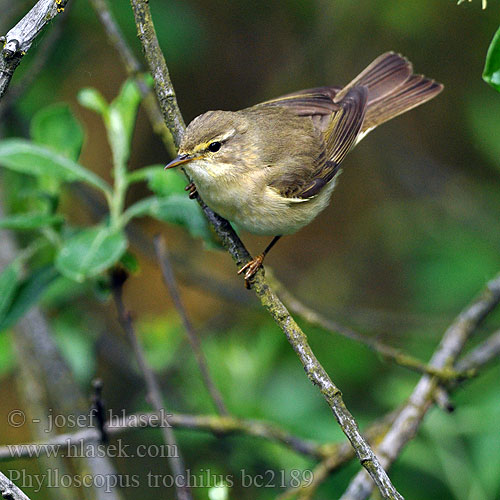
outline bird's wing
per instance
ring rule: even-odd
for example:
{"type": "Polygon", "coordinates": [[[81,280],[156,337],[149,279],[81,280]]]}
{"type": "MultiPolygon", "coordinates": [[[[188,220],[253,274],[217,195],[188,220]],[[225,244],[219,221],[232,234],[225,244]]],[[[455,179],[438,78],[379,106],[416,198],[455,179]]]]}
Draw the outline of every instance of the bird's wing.
{"type": "Polygon", "coordinates": [[[364,86],[352,88],[342,100],[338,102],[338,109],[331,114],[329,122],[324,133],[324,144],[319,153],[316,161],[308,176],[304,178],[304,171],[298,171],[295,177],[288,172],[286,176],[279,177],[271,182],[270,186],[274,188],[283,196],[300,200],[311,198],[317,195],[326,184],[331,181],[339,169],[339,165],[356,142],[357,137],[361,129],[365,115],[368,91],[364,86]]]}
{"type": "Polygon", "coordinates": [[[272,99],[259,104],[256,106],[279,106],[285,108],[297,116],[307,117],[311,118],[316,128],[322,132],[325,131],[329,123],[331,114],[339,110],[342,107],[334,101],[336,94],[340,91],[340,87],[318,87],[295,92],[272,99]]]}

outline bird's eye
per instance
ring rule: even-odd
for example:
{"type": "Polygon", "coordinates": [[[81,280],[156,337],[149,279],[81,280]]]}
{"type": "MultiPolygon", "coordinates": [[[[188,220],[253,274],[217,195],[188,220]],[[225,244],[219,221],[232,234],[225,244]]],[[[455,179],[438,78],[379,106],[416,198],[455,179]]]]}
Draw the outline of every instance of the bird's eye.
{"type": "Polygon", "coordinates": [[[216,141],[209,144],[208,149],[209,151],[214,153],[220,150],[221,146],[222,146],[221,142],[217,141],[216,141]]]}

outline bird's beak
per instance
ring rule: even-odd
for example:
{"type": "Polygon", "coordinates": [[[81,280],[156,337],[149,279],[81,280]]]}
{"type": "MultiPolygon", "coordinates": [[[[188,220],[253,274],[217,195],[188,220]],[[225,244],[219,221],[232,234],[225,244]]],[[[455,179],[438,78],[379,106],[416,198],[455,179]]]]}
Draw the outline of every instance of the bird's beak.
{"type": "Polygon", "coordinates": [[[188,162],[196,158],[187,154],[182,154],[178,156],[165,166],[165,169],[169,169],[175,167],[188,162]]]}

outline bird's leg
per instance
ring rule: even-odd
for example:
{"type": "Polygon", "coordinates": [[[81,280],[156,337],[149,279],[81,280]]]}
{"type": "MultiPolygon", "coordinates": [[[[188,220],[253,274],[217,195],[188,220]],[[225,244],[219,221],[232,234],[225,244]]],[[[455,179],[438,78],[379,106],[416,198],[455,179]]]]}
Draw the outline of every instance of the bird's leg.
{"type": "Polygon", "coordinates": [[[253,277],[262,265],[265,257],[270,250],[282,236],[275,236],[268,246],[267,246],[263,252],[245,265],[238,271],[238,274],[242,274],[244,271],[245,284],[247,288],[250,288],[249,280],[253,277]]]}
{"type": "Polygon", "coordinates": [[[189,191],[189,197],[190,199],[194,199],[195,198],[197,194],[197,190],[195,185],[194,182],[190,182],[185,188],[185,191],[189,191]]]}

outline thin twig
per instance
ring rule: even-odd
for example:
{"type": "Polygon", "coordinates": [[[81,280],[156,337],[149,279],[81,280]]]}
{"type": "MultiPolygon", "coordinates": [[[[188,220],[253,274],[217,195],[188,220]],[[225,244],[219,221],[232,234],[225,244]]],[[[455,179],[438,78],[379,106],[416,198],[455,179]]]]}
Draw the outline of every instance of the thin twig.
{"type": "Polygon", "coordinates": [[[104,28],[110,42],[114,47],[121,59],[129,76],[133,77],[137,84],[143,98],[143,104],[154,132],[161,138],[169,154],[173,157],[176,152],[172,136],[163,119],[156,97],[144,80],[143,75],[140,74],[143,69],[140,63],[131,50],[120,28],[109,7],[107,0],[89,0],[98,16],[99,19],[104,28]]]}
{"type": "MultiPolygon", "coordinates": [[[[439,369],[452,366],[468,340],[481,322],[500,302],[500,274],[488,283],[483,293],[467,307],[462,312],[446,331],[437,349],[431,359],[430,365],[439,369]]],[[[405,444],[414,437],[427,411],[434,401],[433,393],[438,384],[438,379],[424,374],[415,388],[406,405],[377,449],[377,453],[384,467],[388,468],[399,455],[405,444]]],[[[355,477],[340,500],[363,500],[369,497],[372,490],[372,484],[368,477],[361,470],[355,477]]]]}
{"type": "MultiPolygon", "coordinates": [[[[285,334],[300,360],[309,379],[318,386],[344,432],[354,448],[360,462],[370,475],[384,498],[398,500],[403,498],[394,487],[379,461],[360,432],[356,422],[344,403],[341,394],[313,353],[307,341],[307,337],[269,286],[264,277],[262,269],[255,276],[254,289],[262,304],[266,308],[285,334]]],[[[155,82],[155,89],[165,121],[171,131],[176,145],[180,143],[185,127],[177,102],[164,57],[159,46],[147,0],[131,0],[139,38],[141,42],[147,63],[155,82]]],[[[224,245],[238,265],[249,263],[250,255],[228,222],[217,215],[202,202],[198,196],[198,202],[224,245]]]]}
{"type": "MultiPolygon", "coordinates": [[[[149,428],[168,427],[193,430],[212,433],[218,437],[236,434],[243,434],[276,442],[297,453],[320,460],[324,460],[334,454],[337,445],[333,443],[321,444],[295,436],[276,425],[265,421],[244,419],[228,416],[204,415],[153,413],[135,413],[119,419],[108,419],[104,427],[106,434],[112,436],[136,429],[149,428]]],[[[0,446],[0,462],[22,458],[37,458],[50,453],[55,456],[54,449],[60,448],[61,454],[67,449],[71,451],[74,446],[82,443],[98,441],[101,435],[100,430],[94,426],[77,432],[61,434],[47,440],[21,444],[0,446]]]]}
{"type": "MultiPolygon", "coordinates": [[[[467,354],[458,361],[454,366],[459,370],[466,370],[472,372],[477,376],[478,370],[483,368],[492,361],[500,356],[500,331],[497,331],[467,354]]],[[[447,411],[453,411],[455,407],[449,396],[449,392],[462,384],[464,380],[452,380],[447,383],[437,388],[435,392],[435,400],[436,404],[447,411]]]]}
{"type": "Polygon", "coordinates": [[[23,57],[29,50],[33,42],[48,22],[49,22],[59,13],[63,11],[69,0],[39,0],[33,7],[0,41],[4,43],[0,56],[0,100],[6,92],[15,70],[23,57]]]}
{"type": "Polygon", "coordinates": [[[301,302],[294,296],[275,278],[273,274],[268,273],[268,282],[273,288],[276,293],[290,310],[300,316],[312,325],[319,326],[331,333],[339,334],[347,338],[365,345],[385,358],[389,359],[399,365],[423,374],[428,374],[439,377],[442,381],[448,381],[467,378],[474,374],[467,371],[458,371],[454,369],[446,367],[442,369],[437,369],[420,361],[418,359],[382,342],[359,333],[354,330],[326,317],[315,311],[301,302]]]}
{"type": "Polygon", "coordinates": [[[28,496],[11,481],[0,471],[0,494],[2,498],[10,500],[30,500],[28,496]]]}
{"type": "MultiPolygon", "coordinates": [[[[158,412],[165,411],[165,408],[159,384],[154,373],[148,364],[142,347],[136,335],[132,319],[130,314],[125,307],[123,300],[123,283],[125,278],[117,276],[113,280],[114,284],[113,289],[113,296],[118,315],[118,319],[122,327],[126,333],[132,346],[140,370],[144,378],[147,390],[148,399],[152,407],[158,412]]],[[[168,458],[171,469],[176,478],[175,482],[174,480],[178,500],[192,500],[192,496],[187,484],[185,467],[183,459],[174,434],[171,427],[167,426],[162,426],[161,428],[166,444],[173,447],[177,450],[177,456],[168,458]]]]}
{"type": "Polygon", "coordinates": [[[193,351],[204,383],[210,395],[219,414],[224,415],[228,415],[229,413],[223,401],[222,396],[211,377],[206,359],[202,349],[201,343],[197,333],[188,316],[179,292],[172,267],[170,263],[168,252],[164,238],[157,236],[154,240],[155,251],[162,273],[164,283],[170,294],[175,307],[181,317],[186,334],[193,351]]]}
{"type": "Polygon", "coordinates": [[[496,331],[487,339],[476,347],[457,362],[455,366],[457,370],[478,370],[496,358],[500,356],[500,331],[496,331]]]}

